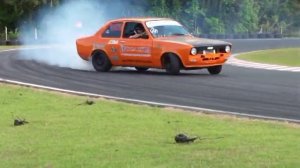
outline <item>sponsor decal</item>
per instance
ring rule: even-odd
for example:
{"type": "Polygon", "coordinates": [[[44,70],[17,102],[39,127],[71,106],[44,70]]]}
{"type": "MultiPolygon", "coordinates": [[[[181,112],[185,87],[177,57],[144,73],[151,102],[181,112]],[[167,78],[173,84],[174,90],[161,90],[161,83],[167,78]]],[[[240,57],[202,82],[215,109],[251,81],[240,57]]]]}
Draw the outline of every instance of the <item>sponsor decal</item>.
{"type": "Polygon", "coordinates": [[[119,56],[112,56],[112,60],[117,61],[119,60],[119,56]]]}
{"type": "Polygon", "coordinates": [[[105,45],[103,44],[105,43],[94,43],[93,46],[94,49],[103,49],[105,45]]]}
{"type": "Polygon", "coordinates": [[[148,54],[144,54],[140,53],[136,54],[132,53],[124,53],[121,55],[126,56],[130,56],[143,57],[149,57],[152,55],[148,54]]]}
{"type": "Polygon", "coordinates": [[[123,53],[130,52],[141,53],[145,53],[150,54],[151,52],[151,48],[149,47],[142,46],[138,47],[126,46],[122,45],[124,46],[121,46],[122,50],[123,53]]]}
{"type": "Polygon", "coordinates": [[[111,50],[111,52],[116,53],[117,51],[118,50],[114,47],[112,47],[111,50]]]}
{"type": "Polygon", "coordinates": [[[107,43],[110,44],[118,44],[120,42],[117,40],[111,40],[107,43]]]}
{"type": "Polygon", "coordinates": [[[122,53],[122,55],[127,56],[139,56],[150,57],[151,55],[151,47],[141,46],[136,47],[134,46],[126,46],[122,45],[121,47],[122,53]]]}

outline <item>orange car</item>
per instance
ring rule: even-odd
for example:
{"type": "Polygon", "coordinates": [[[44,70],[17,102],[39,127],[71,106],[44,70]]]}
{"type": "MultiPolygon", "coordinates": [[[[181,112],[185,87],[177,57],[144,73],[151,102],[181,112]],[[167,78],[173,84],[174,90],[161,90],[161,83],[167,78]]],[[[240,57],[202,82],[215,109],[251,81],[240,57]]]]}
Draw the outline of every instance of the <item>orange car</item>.
{"type": "Polygon", "coordinates": [[[222,71],[222,66],[227,60],[231,53],[231,44],[226,42],[214,40],[199,38],[193,36],[179,23],[173,20],[164,18],[128,18],[126,19],[120,19],[111,21],[104,25],[95,35],[78,39],[77,38],[76,44],[78,53],[81,58],[88,61],[92,61],[93,66],[96,71],[105,72],[110,70],[112,66],[135,67],[137,71],[145,71],[151,68],[155,68],[166,69],[167,72],[171,74],[179,74],[181,69],[189,70],[207,68],[210,74],[218,74],[222,71]]]}

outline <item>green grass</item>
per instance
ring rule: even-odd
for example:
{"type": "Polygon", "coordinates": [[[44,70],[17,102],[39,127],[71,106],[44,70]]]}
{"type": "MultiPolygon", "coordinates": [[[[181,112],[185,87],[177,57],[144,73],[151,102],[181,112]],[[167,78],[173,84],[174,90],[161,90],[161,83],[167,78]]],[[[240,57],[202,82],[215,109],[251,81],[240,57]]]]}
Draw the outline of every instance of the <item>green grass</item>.
{"type": "Polygon", "coordinates": [[[292,66],[296,66],[296,67],[300,66],[300,48],[288,48],[286,49],[278,49],[261,51],[248,53],[239,55],[237,58],[242,59],[248,61],[256,62],[261,63],[274,64],[279,65],[292,66]]]}
{"type": "Polygon", "coordinates": [[[36,90],[20,87],[0,84],[0,167],[26,167],[30,168],[35,167],[90,167],[94,168],[103,167],[157,168],[172,167],[176,168],[191,167],[231,168],[236,167],[244,168],[271,167],[300,167],[300,126],[291,124],[242,119],[231,117],[208,115],[169,109],[164,109],[139,105],[135,105],[99,99],[91,106],[84,104],[87,98],[36,90]],[[182,145],[174,143],[174,135],[181,132],[199,136],[204,140],[199,140],[194,143],[182,145]],[[24,118],[31,123],[23,126],[13,127],[13,116],[24,118]]]}
{"type": "Polygon", "coordinates": [[[19,46],[10,46],[0,45],[0,51],[3,50],[11,49],[21,47],[19,46]]]}

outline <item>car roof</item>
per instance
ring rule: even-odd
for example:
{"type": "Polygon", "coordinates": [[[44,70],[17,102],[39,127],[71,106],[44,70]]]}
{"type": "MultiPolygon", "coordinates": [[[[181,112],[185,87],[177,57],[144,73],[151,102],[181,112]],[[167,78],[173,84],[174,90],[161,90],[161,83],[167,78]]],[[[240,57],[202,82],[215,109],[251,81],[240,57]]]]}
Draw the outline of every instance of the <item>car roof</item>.
{"type": "Polygon", "coordinates": [[[122,18],[109,21],[111,22],[126,21],[137,21],[141,22],[152,21],[169,20],[173,20],[169,18],[164,18],[148,17],[137,17],[135,18],[122,18]]]}

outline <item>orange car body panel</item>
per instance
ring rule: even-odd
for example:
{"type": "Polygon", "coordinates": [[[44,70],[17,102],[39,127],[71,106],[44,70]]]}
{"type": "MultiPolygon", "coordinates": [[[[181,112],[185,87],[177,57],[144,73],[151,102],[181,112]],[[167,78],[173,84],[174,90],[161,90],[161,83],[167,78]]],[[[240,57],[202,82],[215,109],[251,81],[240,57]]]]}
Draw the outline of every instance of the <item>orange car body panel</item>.
{"type": "Polygon", "coordinates": [[[197,55],[192,55],[191,50],[193,47],[200,48],[213,47],[215,48],[219,46],[225,47],[229,45],[231,49],[231,44],[226,42],[195,37],[191,35],[182,36],[154,37],[146,26],[146,21],[167,20],[171,19],[157,18],[129,18],[127,19],[120,19],[111,21],[106,24],[97,32],[93,35],[88,37],[84,37],[76,40],[77,51],[80,57],[85,60],[90,60],[94,51],[100,50],[105,52],[109,58],[113,66],[125,66],[157,68],[164,68],[161,57],[167,53],[172,53],[178,55],[185,69],[202,68],[224,64],[230,56],[232,52],[222,52],[214,50],[214,52],[208,52],[204,53],[198,52],[197,55]],[[123,37],[123,32],[126,22],[138,22],[143,24],[149,37],[148,39],[132,39],[123,37]],[[106,37],[102,37],[103,32],[113,23],[122,23],[121,29],[122,31],[120,37],[116,38],[106,37]]]}

